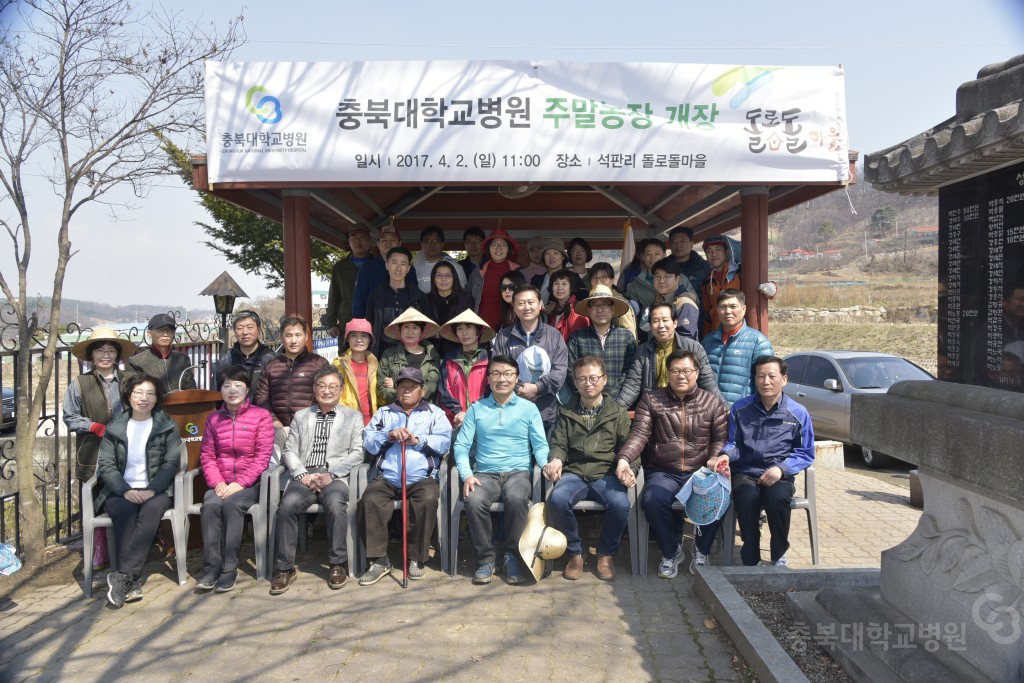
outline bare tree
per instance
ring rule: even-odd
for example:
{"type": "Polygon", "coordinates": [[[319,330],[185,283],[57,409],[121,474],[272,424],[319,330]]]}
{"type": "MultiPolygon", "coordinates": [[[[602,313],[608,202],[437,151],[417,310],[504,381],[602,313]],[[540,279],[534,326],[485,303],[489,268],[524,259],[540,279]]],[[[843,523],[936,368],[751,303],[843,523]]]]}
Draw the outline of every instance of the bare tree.
{"type": "Polygon", "coordinates": [[[173,138],[187,138],[202,129],[204,60],[227,57],[244,39],[240,16],[229,23],[223,33],[183,19],[180,13],[163,10],[140,10],[123,0],[0,0],[0,85],[0,177],[6,196],[0,198],[0,222],[12,241],[18,279],[0,269],[0,288],[14,310],[18,329],[16,466],[26,561],[34,565],[41,557],[44,544],[43,514],[35,494],[32,456],[43,399],[53,368],[57,334],[48,334],[39,371],[30,384],[30,347],[35,334],[57,329],[66,269],[74,254],[68,230],[81,208],[97,203],[107,206],[113,214],[131,207],[117,200],[115,190],[127,187],[136,198],[145,198],[153,178],[170,173],[156,133],[173,138]],[[47,237],[55,233],[56,263],[48,313],[44,318],[30,304],[27,290],[34,231],[47,237]],[[30,220],[46,201],[51,208],[55,197],[60,206],[59,223],[36,227],[30,220]],[[53,195],[26,192],[26,176],[43,175],[53,188],[53,195]]]}

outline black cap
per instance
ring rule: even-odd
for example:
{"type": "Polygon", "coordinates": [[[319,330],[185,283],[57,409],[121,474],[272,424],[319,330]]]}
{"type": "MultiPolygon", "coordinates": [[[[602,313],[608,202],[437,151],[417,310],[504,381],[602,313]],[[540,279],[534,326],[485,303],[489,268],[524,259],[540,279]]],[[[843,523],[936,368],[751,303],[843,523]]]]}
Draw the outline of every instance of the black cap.
{"type": "Polygon", "coordinates": [[[421,385],[425,384],[423,374],[419,369],[411,367],[406,367],[400,371],[396,385],[404,380],[408,380],[413,381],[421,385]]]}
{"type": "Polygon", "coordinates": [[[165,327],[176,328],[176,323],[173,317],[166,313],[161,313],[156,315],[155,315],[149,320],[147,329],[157,329],[165,327]]]}

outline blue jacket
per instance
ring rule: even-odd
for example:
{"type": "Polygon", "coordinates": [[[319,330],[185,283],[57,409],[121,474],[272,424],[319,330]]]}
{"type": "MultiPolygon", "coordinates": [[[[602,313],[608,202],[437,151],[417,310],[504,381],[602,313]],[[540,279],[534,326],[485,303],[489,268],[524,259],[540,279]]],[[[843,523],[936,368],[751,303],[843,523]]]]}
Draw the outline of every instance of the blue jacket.
{"type": "Polygon", "coordinates": [[[730,405],[744,397],[756,393],[753,381],[752,363],[759,357],[775,355],[772,345],[765,335],[743,323],[739,331],[733,335],[723,344],[723,335],[721,326],[703,338],[702,343],[707,354],[710,365],[718,380],[718,385],[725,400],[730,405]]]}
{"type": "Polygon", "coordinates": [[[532,470],[531,453],[537,465],[542,467],[548,463],[549,448],[543,423],[537,405],[514,394],[504,406],[499,405],[491,395],[470,404],[455,442],[454,455],[460,477],[465,480],[476,472],[492,473],[532,470]],[[476,445],[475,463],[470,464],[470,450],[476,445]]]}
{"type": "Polygon", "coordinates": [[[401,487],[401,444],[388,438],[389,431],[402,427],[408,428],[419,440],[418,445],[406,445],[406,483],[410,485],[427,477],[436,477],[440,461],[450,448],[452,431],[447,417],[440,408],[423,401],[408,416],[396,402],[379,408],[363,431],[364,448],[373,456],[378,458],[377,467],[381,474],[388,482],[397,487],[401,487]]]}
{"type": "Polygon", "coordinates": [[[814,434],[810,415],[804,407],[784,394],[770,411],[765,409],[759,395],[754,394],[741,399],[732,406],[729,417],[729,439],[722,452],[729,456],[731,470],[757,478],[767,469],[773,466],[779,466],[785,477],[791,477],[810,466],[815,458],[814,434]]]}

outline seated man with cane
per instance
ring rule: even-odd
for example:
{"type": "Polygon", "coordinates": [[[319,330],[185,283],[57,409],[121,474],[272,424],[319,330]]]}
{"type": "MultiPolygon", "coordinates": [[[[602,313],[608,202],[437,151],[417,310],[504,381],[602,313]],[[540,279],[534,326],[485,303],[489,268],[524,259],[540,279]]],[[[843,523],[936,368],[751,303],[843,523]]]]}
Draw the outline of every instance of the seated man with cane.
{"type": "Polygon", "coordinates": [[[376,466],[380,474],[368,484],[359,501],[357,510],[359,531],[365,543],[367,558],[373,561],[358,581],[361,586],[372,585],[391,572],[392,566],[387,551],[389,537],[388,526],[394,512],[394,500],[403,498],[403,522],[408,526],[402,531],[407,544],[408,566],[402,568],[408,579],[417,580],[424,577],[424,564],[429,558],[429,544],[435,528],[439,493],[438,475],[441,460],[450,448],[452,431],[450,423],[441,409],[423,400],[424,378],[419,369],[408,367],[400,372],[396,387],[398,401],[378,409],[364,429],[364,448],[377,459],[376,466]]]}
{"type": "Polygon", "coordinates": [[[347,506],[350,493],[347,478],[348,472],[363,461],[361,431],[363,422],[361,412],[339,405],[343,381],[337,369],[329,365],[317,372],[313,379],[315,403],[295,414],[283,450],[282,461],[290,476],[277,512],[275,562],[277,571],[271,582],[270,595],[285,593],[296,577],[295,558],[300,516],[314,503],[320,503],[325,508],[327,533],[329,542],[328,559],[330,566],[328,584],[331,589],[339,589],[348,581],[344,566],[348,558],[346,543],[348,525],[347,506]]]}

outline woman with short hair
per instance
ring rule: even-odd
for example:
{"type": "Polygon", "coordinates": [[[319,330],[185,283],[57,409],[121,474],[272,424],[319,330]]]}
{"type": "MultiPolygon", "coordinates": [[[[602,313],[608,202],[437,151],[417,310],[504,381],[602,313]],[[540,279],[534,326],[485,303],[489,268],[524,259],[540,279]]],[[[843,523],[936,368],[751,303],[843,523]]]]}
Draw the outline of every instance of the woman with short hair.
{"type": "Polygon", "coordinates": [[[121,398],[128,408],[108,425],[99,448],[97,474],[103,485],[95,500],[96,514],[107,513],[112,521],[120,571],[108,573],[108,602],[118,609],[125,603],[142,599],[141,574],[160,522],[165,512],[171,508],[174,478],[181,466],[182,440],[176,422],[160,408],[164,397],[163,384],[160,379],[146,374],[135,374],[125,379],[121,398]]]}
{"type": "Polygon", "coordinates": [[[207,416],[201,447],[200,464],[208,489],[205,493],[201,510],[204,568],[195,588],[202,591],[228,592],[233,589],[237,578],[238,554],[246,511],[253,505],[259,503],[260,477],[267,467],[274,447],[274,430],[273,419],[269,411],[251,403],[248,396],[252,379],[250,374],[242,365],[231,365],[219,372],[218,381],[223,401],[221,407],[207,416]]]}

